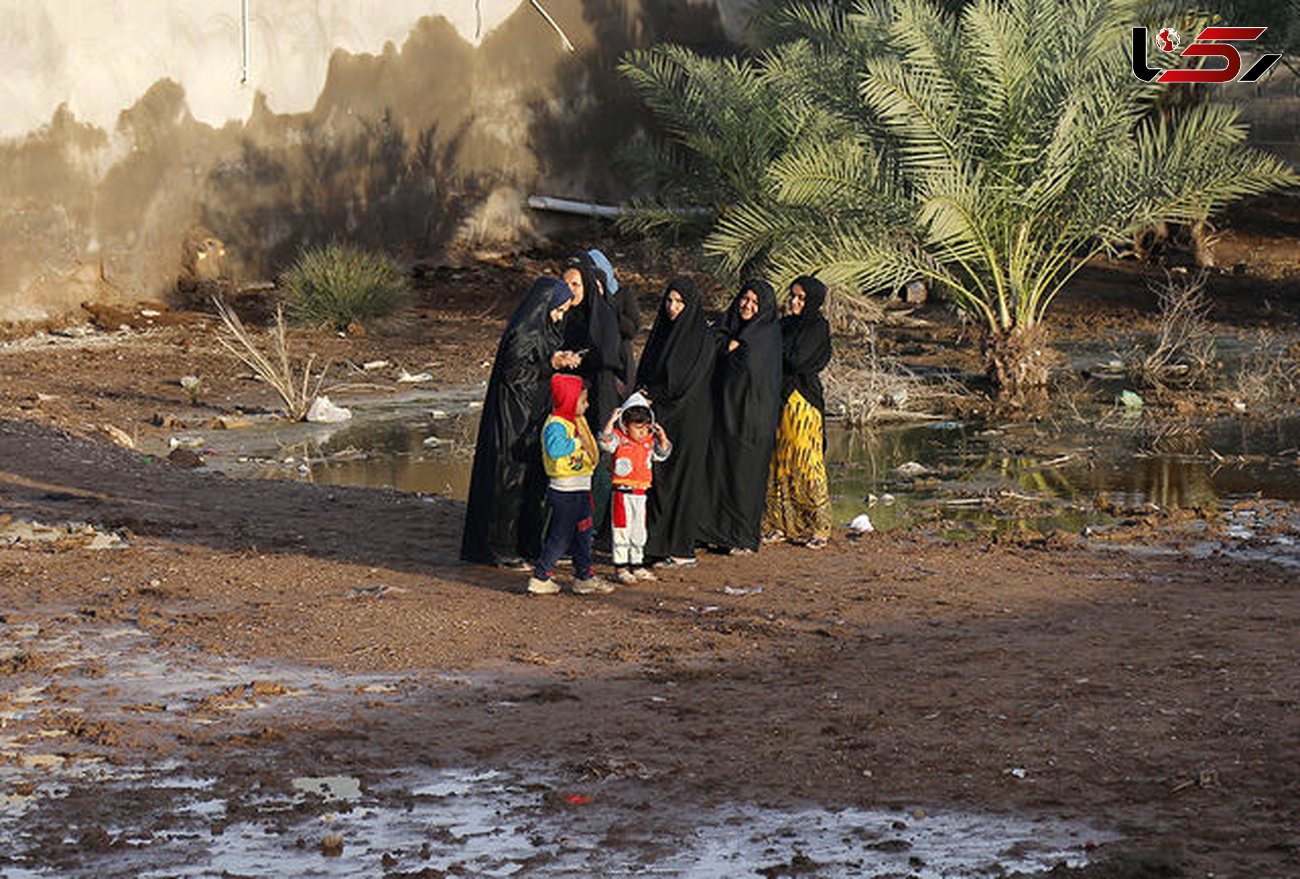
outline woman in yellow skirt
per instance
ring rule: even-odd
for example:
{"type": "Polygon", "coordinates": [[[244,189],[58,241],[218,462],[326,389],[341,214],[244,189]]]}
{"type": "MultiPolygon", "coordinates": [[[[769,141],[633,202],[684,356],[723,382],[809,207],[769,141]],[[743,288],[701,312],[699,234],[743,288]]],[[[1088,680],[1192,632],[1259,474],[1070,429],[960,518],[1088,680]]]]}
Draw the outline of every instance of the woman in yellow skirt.
{"type": "Polygon", "coordinates": [[[765,542],[788,540],[815,549],[825,546],[831,534],[830,502],[824,455],[824,395],[820,374],[832,357],[829,324],[821,313],[827,291],[822,281],[803,275],[790,286],[788,313],[782,321],[783,353],[782,410],[771,465],[763,529],[765,542]]]}

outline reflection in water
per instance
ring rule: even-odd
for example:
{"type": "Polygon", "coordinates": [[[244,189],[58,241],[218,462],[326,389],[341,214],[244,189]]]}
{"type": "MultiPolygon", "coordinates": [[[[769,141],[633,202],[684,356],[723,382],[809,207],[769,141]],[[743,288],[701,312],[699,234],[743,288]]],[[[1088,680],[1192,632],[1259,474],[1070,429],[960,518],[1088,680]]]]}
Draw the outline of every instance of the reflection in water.
{"type": "MultiPolygon", "coordinates": [[[[1063,425],[1021,424],[993,427],[950,422],[853,432],[834,422],[827,427],[827,459],[834,521],[841,526],[865,511],[879,531],[922,522],[941,522],[965,531],[1078,529],[1108,521],[1102,507],[1217,507],[1224,500],[1258,495],[1279,500],[1300,500],[1300,419],[1265,422],[1225,421],[1191,429],[1148,419],[1106,427],[1103,412],[1092,425],[1073,419],[1063,425]]],[[[462,498],[466,497],[479,415],[462,402],[451,416],[430,409],[428,401],[371,409],[355,405],[356,422],[303,436],[295,435],[292,446],[272,435],[273,448],[263,451],[277,462],[279,477],[291,472],[320,483],[383,487],[462,498]]],[[[239,453],[248,454],[249,435],[239,453]]]]}

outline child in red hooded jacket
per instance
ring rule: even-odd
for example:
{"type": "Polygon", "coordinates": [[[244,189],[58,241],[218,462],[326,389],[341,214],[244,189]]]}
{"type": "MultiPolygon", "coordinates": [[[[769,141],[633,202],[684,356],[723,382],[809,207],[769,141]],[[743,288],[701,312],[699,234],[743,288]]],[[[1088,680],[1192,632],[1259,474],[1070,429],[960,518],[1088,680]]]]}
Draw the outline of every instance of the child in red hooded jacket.
{"type": "Polygon", "coordinates": [[[611,505],[612,539],[612,555],[617,579],[625,584],[658,578],[644,565],[644,547],[647,537],[646,501],[653,479],[653,463],[667,460],[673,448],[662,426],[656,423],[648,399],[638,391],[613,412],[598,437],[600,448],[612,455],[612,477],[613,493],[611,505]]]}
{"type": "Polygon", "coordinates": [[[592,519],[591,479],[599,458],[599,450],[584,417],[588,402],[588,393],[580,376],[557,373],[551,377],[552,412],[542,429],[542,453],[545,470],[550,480],[547,495],[549,524],[541,554],[526,588],[530,594],[555,594],[560,589],[552,580],[554,566],[566,551],[571,552],[575,573],[574,592],[579,594],[610,593],[613,585],[593,575],[591,567],[592,519]]]}

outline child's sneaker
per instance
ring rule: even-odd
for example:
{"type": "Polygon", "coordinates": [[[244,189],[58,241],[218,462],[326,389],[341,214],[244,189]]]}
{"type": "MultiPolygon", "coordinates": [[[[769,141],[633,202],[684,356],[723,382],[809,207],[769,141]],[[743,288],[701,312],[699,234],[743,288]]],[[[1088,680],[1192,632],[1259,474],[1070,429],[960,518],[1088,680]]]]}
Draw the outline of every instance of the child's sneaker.
{"type": "Polygon", "coordinates": [[[649,567],[639,567],[632,572],[636,579],[646,581],[657,581],[658,578],[649,567]]]}
{"type": "Polygon", "coordinates": [[[595,594],[608,594],[613,592],[615,588],[613,584],[598,577],[592,575],[585,579],[575,579],[573,586],[573,592],[580,595],[595,594]]]}
{"type": "Polygon", "coordinates": [[[620,568],[617,572],[616,577],[620,583],[627,584],[633,584],[637,582],[637,576],[631,569],[625,568],[620,568]]]}
{"type": "Polygon", "coordinates": [[[536,577],[530,577],[527,588],[528,594],[542,595],[555,594],[560,591],[559,586],[551,579],[540,579],[536,577]]]}

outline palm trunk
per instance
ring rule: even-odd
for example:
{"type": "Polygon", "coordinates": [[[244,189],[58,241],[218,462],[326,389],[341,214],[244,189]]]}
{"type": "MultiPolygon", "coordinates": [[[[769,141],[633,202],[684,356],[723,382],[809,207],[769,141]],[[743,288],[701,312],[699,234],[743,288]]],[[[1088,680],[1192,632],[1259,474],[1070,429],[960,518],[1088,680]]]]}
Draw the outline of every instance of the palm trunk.
{"type": "Polygon", "coordinates": [[[983,352],[988,366],[988,374],[997,390],[997,401],[1000,406],[1012,409],[1033,408],[1046,402],[1049,370],[1054,354],[1048,343],[1048,335],[1040,323],[1026,327],[1019,325],[1007,330],[993,330],[986,335],[983,352]]]}

